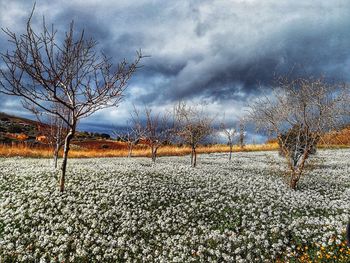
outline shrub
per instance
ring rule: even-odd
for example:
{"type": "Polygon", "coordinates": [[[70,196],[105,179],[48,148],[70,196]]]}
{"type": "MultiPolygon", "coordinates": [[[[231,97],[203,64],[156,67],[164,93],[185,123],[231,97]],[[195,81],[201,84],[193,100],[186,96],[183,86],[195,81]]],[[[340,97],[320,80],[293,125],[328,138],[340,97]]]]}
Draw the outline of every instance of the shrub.
{"type": "Polygon", "coordinates": [[[109,147],[110,146],[106,144],[102,144],[101,147],[103,149],[108,149],[109,147]]]}

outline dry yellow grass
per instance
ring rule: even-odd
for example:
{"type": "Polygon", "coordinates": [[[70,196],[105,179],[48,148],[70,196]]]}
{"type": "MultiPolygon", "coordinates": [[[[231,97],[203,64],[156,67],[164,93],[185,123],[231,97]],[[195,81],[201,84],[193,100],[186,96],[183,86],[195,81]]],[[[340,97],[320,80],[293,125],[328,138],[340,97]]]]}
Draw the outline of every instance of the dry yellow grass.
{"type": "Polygon", "coordinates": [[[4,144],[0,144],[0,156],[5,157],[21,156],[26,157],[47,157],[52,156],[52,150],[47,148],[48,149],[42,148],[31,148],[23,144],[10,145],[4,144]]]}
{"type": "MultiPolygon", "coordinates": [[[[9,145],[0,144],[0,156],[5,157],[10,157],[19,156],[28,157],[47,158],[52,156],[52,150],[45,148],[39,148],[29,147],[23,144],[9,145]]],[[[69,153],[69,157],[74,158],[82,158],[105,157],[126,157],[128,153],[127,149],[119,149],[115,150],[109,149],[71,149],[69,153]]],[[[178,146],[164,146],[159,148],[158,152],[158,156],[180,156],[190,154],[191,150],[189,146],[176,147],[178,146]]],[[[235,146],[233,149],[234,152],[243,151],[255,151],[274,150],[278,149],[278,144],[274,143],[270,144],[265,144],[247,145],[243,148],[235,146]]],[[[212,146],[200,146],[196,149],[199,154],[204,153],[210,153],[229,152],[229,147],[226,145],[214,145],[212,146]]],[[[143,147],[141,148],[137,148],[133,150],[133,156],[140,157],[150,157],[150,149],[143,147]]]]}
{"type": "MultiPolygon", "coordinates": [[[[48,148],[43,148],[29,147],[24,144],[16,144],[12,145],[0,144],[0,157],[12,157],[16,156],[40,158],[48,158],[52,157],[52,150],[48,148]]],[[[69,157],[74,158],[114,157],[125,157],[129,154],[126,148],[116,149],[95,149],[77,148],[79,149],[72,148],[69,153],[69,157]]],[[[180,156],[187,155],[191,153],[190,147],[186,146],[179,147],[175,146],[164,146],[159,148],[158,152],[158,156],[180,156]]],[[[278,143],[269,143],[267,144],[253,144],[247,145],[243,148],[234,145],[233,152],[248,151],[261,151],[278,150],[278,143]]],[[[196,149],[198,154],[211,153],[220,153],[229,152],[229,146],[225,145],[212,145],[210,146],[200,146],[196,149]]],[[[133,157],[150,157],[150,149],[144,146],[142,147],[136,147],[133,151],[133,157]]],[[[350,145],[319,145],[320,148],[348,148],[350,145]]],[[[62,157],[62,152],[60,154],[62,157]]]]}

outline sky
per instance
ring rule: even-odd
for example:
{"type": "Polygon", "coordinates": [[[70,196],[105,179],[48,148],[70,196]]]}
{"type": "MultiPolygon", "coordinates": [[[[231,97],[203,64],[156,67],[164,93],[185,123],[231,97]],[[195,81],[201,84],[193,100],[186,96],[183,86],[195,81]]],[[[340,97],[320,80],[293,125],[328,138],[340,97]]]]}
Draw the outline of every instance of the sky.
{"type": "MultiPolygon", "coordinates": [[[[131,62],[135,57],[136,51],[140,49],[147,57],[142,60],[142,67],[134,75],[128,85],[123,102],[118,107],[100,111],[80,122],[79,129],[84,130],[110,133],[114,129],[125,126],[133,104],[137,107],[150,106],[156,111],[163,111],[170,108],[180,100],[192,104],[205,102],[208,114],[218,120],[224,119],[233,128],[239,119],[246,114],[250,102],[269,90],[276,76],[288,74],[292,77],[302,74],[317,76],[323,75],[329,79],[346,82],[350,80],[350,2],[346,0],[306,0],[302,1],[288,0],[181,0],[174,1],[154,0],[65,0],[59,1],[37,0],[33,22],[34,26],[39,26],[44,15],[48,23],[53,23],[61,36],[67,30],[70,22],[74,20],[76,31],[84,29],[87,35],[92,37],[98,41],[98,48],[118,64],[124,57],[131,62]]],[[[0,0],[0,26],[20,33],[24,28],[34,2],[29,0],[0,0]]],[[[0,94],[0,111],[27,117],[33,117],[22,107],[18,98],[10,97],[0,94]]],[[[5,34],[0,32],[0,52],[12,49],[5,34]]],[[[249,130],[250,140],[261,141],[265,138],[249,130]]]]}

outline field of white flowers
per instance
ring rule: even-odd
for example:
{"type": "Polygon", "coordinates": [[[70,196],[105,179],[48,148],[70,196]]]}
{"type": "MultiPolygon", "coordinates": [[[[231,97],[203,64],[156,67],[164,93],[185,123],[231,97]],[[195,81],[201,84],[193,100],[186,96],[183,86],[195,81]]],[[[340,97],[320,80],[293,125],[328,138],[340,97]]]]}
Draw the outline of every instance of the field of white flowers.
{"type": "Polygon", "coordinates": [[[0,158],[0,262],[14,261],[33,262],[251,262],[272,262],[278,259],[284,262],[295,260],[299,247],[325,247],[339,244],[344,241],[344,231],[349,218],[350,204],[350,150],[323,150],[310,160],[307,175],[302,178],[297,191],[290,190],[283,175],[284,161],[274,152],[236,153],[230,164],[225,154],[200,155],[198,168],[189,167],[189,157],[161,157],[155,165],[147,158],[70,159],[65,194],[58,193],[56,175],[51,168],[51,159],[0,158]]]}

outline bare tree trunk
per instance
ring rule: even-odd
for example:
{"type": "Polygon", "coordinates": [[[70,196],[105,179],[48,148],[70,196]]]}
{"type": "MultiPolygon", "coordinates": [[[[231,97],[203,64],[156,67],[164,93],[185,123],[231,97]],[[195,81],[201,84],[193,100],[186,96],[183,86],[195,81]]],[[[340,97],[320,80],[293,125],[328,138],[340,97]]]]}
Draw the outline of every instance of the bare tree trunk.
{"type": "Polygon", "coordinates": [[[132,144],[129,144],[128,149],[128,158],[131,158],[133,146],[132,144]]]}
{"type": "Polygon", "coordinates": [[[154,163],[156,160],[157,156],[157,152],[158,148],[156,146],[154,153],[154,163]]]}
{"type": "Polygon", "coordinates": [[[232,159],[232,157],[233,146],[231,143],[230,145],[230,149],[229,158],[230,163],[232,159]]]}
{"type": "Polygon", "coordinates": [[[191,167],[193,167],[194,155],[194,149],[192,146],[191,151],[191,158],[190,156],[191,160],[191,167]]]}
{"type": "Polygon", "coordinates": [[[62,167],[62,172],[60,182],[60,192],[64,192],[65,179],[68,156],[68,153],[70,149],[70,142],[71,140],[74,136],[75,131],[72,129],[71,128],[65,139],[64,146],[63,158],[62,167]]]}
{"type": "Polygon", "coordinates": [[[157,153],[157,147],[153,147],[152,145],[151,152],[152,150],[152,156],[151,154],[152,160],[154,163],[156,161],[157,153]]]}
{"type": "Polygon", "coordinates": [[[296,190],[297,184],[300,178],[301,172],[299,172],[293,171],[291,174],[290,187],[294,190],[296,190]]]}
{"type": "MultiPolygon", "coordinates": [[[[54,168],[57,169],[58,157],[59,151],[62,146],[62,135],[63,129],[62,125],[58,125],[58,124],[57,122],[56,124],[56,136],[54,154],[54,168]]],[[[62,124],[63,123],[59,123],[60,124],[62,124]]]]}
{"type": "Polygon", "coordinates": [[[193,145],[192,147],[191,154],[191,166],[194,167],[196,166],[196,161],[197,157],[196,153],[196,149],[193,145]]]}
{"type": "Polygon", "coordinates": [[[53,160],[54,164],[54,168],[57,169],[58,157],[60,146],[58,145],[57,144],[54,151],[53,160]]]}
{"type": "Polygon", "coordinates": [[[299,163],[297,163],[297,167],[293,169],[291,177],[290,187],[294,190],[296,189],[297,184],[300,179],[300,178],[305,166],[305,163],[309,155],[308,152],[308,147],[304,152],[301,158],[301,162],[299,163]]]}
{"type": "Polygon", "coordinates": [[[241,124],[240,131],[240,136],[239,140],[240,148],[243,149],[244,147],[244,128],[241,124]]]}
{"type": "Polygon", "coordinates": [[[195,147],[194,149],[194,158],[193,167],[196,167],[197,155],[195,147]]]}

